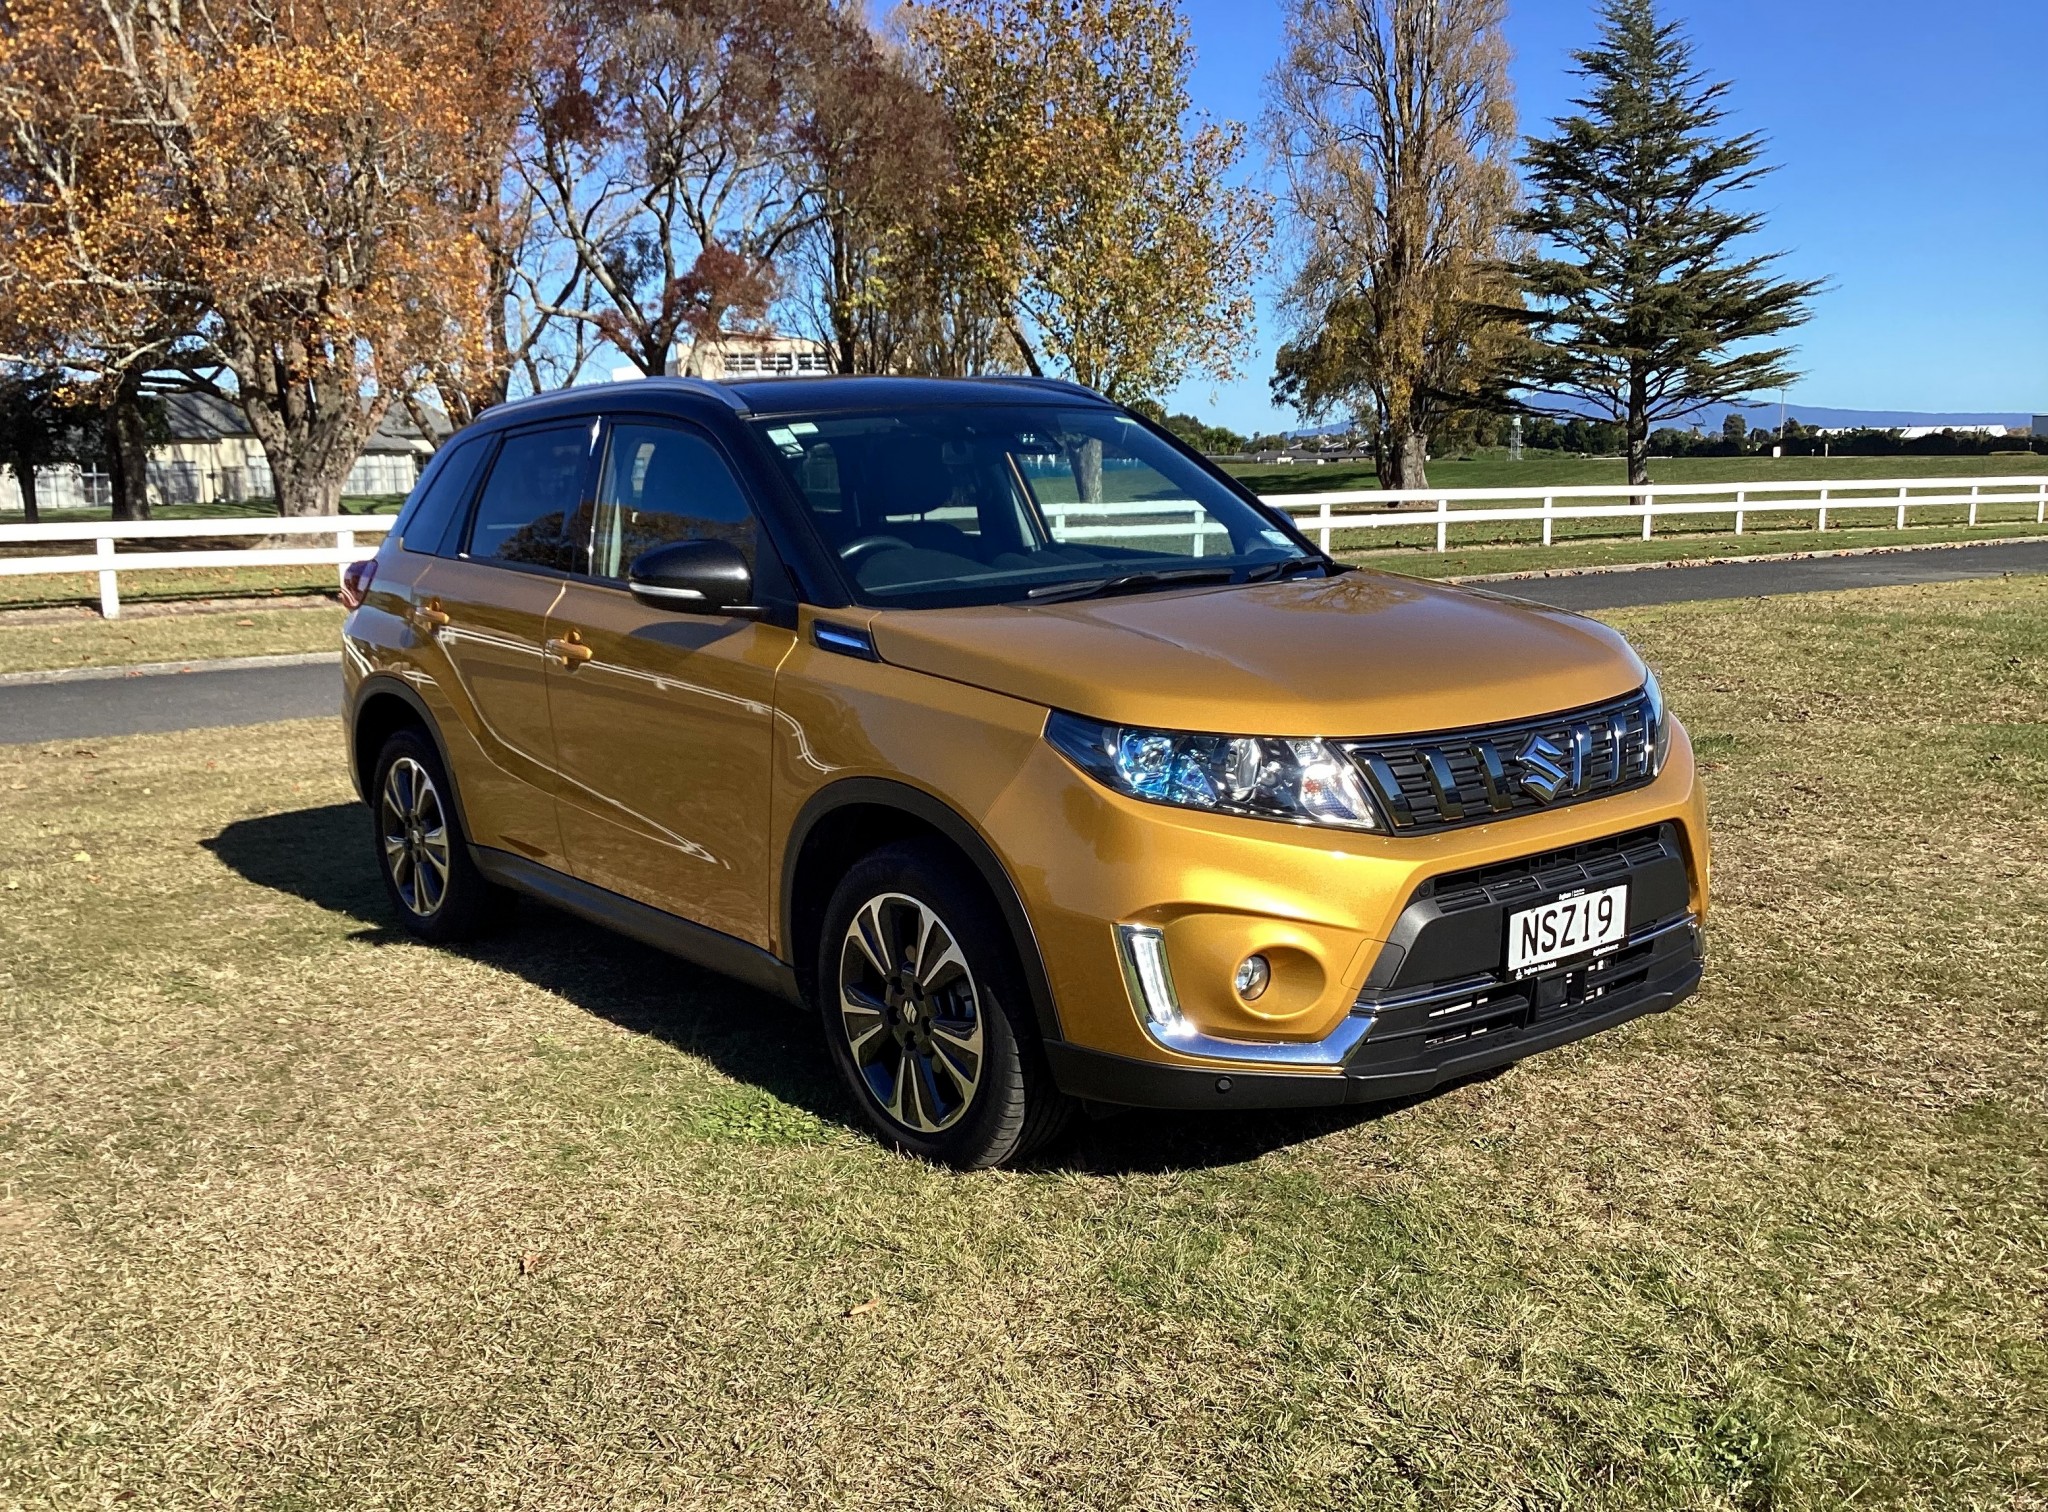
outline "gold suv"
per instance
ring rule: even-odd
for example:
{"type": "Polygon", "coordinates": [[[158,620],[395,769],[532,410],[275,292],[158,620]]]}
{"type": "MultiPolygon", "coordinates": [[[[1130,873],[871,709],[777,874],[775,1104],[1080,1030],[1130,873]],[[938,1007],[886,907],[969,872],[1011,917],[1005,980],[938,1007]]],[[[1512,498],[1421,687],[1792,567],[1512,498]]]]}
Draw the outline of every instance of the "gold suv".
{"type": "Polygon", "coordinates": [[[853,1097],[880,1136],[908,1152],[968,1167],[1011,1160],[1054,1135],[1086,1105],[1271,1109],[1409,1096],[1679,1002],[1699,984],[1709,874],[1704,807],[1688,741],[1641,661],[1614,631],[1564,612],[1345,567],[1168,433],[1082,389],[1053,381],[816,378],[733,385],[658,379],[554,394],[496,408],[438,452],[374,561],[350,569],[345,637],[347,749],[398,917],[425,940],[451,941],[492,923],[523,892],[815,1010],[853,1097]]]}

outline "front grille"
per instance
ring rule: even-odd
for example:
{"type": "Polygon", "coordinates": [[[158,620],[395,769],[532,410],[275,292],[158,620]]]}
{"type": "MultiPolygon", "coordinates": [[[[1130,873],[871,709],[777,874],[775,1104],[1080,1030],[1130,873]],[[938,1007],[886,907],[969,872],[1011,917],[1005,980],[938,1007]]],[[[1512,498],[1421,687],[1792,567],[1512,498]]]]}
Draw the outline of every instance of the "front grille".
{"type": "Polygon", "coordinates": [[[1677,856],[1676,841],[1665,826],[1590,842],[1563,850],[1439,877],[1425,884],[1419,895],[1433,898],[1439,912],[1448,914],[1486,905],[1517,906],[1539,899],[1627,878],[1634,870],[1677,856]]]}
{"type": "Polygon", "coordinates": [[[1436,831],[1627,791],[1650,781],[1654,733],[1651,700],[1641,690],[1629,697],[1583,710],[1514,723],[1428,735],[1338,742],[1362,776],[1394,832],[1436,831]]]}
{"type": "Polygon", "coordinates": [[[1360,1010],[1370,1012],[1375,1020],[1348,1065],[1354,1074],[1398,1069],[1541,1028],[1597,1014],[1650,986],[1652,975],[1666,975],[1695,961],[1691,933],[1682,919],[1639,932],[1612,953],[1511,982],[1491,973],[1466,982],[1436,985],[1424,990],[1361,1000],[1360,1010]]]}

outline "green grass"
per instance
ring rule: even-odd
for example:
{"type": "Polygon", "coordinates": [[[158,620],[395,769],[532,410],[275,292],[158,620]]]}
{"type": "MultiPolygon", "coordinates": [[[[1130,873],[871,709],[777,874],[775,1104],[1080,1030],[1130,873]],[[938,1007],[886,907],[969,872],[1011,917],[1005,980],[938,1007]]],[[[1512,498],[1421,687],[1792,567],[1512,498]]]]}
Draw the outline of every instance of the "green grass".
{"type": "Polygon", "coordinates": [[[338,605],[268,609],[251,606],[216,612],[151,615],[131,614],[113,621],[88,618],[23,622],[0,614],[0,673],[82,667],[125,665],[302,652],[337,651],[344,612],[338,605]]]}
{"type": "Polygon", "coordinates": [[[1655,660],[1708,765],[1718,863],[1709,986],[1684,1008],[1409,1106],[1336,1115],[1132,1116],[1097,1125],[1033,1171],[960,1177],[889,1156],[852,1129],[811,1025],[765,998],[534,907],[500,938],[460,953],[413,946],[392,927],[328,722],[0,750],[0,1493],[0,1505],[31,1507],[1729,1508],[2030,1507],[2048,1500],[2048,812],[2048,580],[2009,581],[1637,611],[1613,617],[1655,660]]]}
{"type": "MultiPolygon", "coordinates": [[[[2048,457],[2026,452],[1972,457],[1854,457],[1773,459],[1765,456],[1652,460],[1650,467],[1652,483],[1700,483],[1789,482],[1864,479],[2018,476],[2048,473],[2048,457]]],[[[1482,488],[1530,488],[1627,484],[1622,460],[1526,451],[1522,463],[1509,462],[1504,456],[1431,462],[1428,471],[1430,486],[1449,489],[1482,488]]],[[[1378,488],[1370,462],[1283,465],[1233,464],[1226,469],[1262,493],[1319,492],[1378,488]]]]}

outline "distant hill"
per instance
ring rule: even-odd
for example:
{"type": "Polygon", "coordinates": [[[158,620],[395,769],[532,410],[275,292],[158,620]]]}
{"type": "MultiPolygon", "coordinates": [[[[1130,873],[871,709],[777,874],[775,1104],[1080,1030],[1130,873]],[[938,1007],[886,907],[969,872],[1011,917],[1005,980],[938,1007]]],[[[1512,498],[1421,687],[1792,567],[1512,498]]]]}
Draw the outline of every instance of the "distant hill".
{"type": "MultiPolygon", "coordinates": [[[[1863,410],[1810,405],[1794,401],[1786,405],[1786,413],[1808,428],[1889,428],[1996,425],[2022,429],[2031,423],[2031,415],[2018,412],[1917,412],[1897,410],[1863,410]]],[[[1741,413],[1754,424],[1774,429],[1778,421],[1778,405],[1774,402],[1747,406],[1716,405],[1701,414],[1695,421],[1702,430],[1718,430],[1727,413],[1741,413]]]]}
{"type": "MultiPolygon", "coordinates": [[[[1896,410],[1861,410],[1812,405],[1794,401],[1786,405],[1786,414],[1809,428],[1890,428],[1997,425],[2023,429],[2031,424],[2031,415],[2020,412],[1919,412],[1896,410]]],[[[1779,410],[1776,402],[1745,405],[1715,404],[1683,422],[1664,422],[1657,428],[1698,429],[1709,432],[1719,431],[1727,414],[1740,413],[1756,427],[1776,429],[1779,410]]],[[[1345,432],[1349,426],[1335,424],[1287,432],[1288,436],[1304,438],[1345,432]]]]}

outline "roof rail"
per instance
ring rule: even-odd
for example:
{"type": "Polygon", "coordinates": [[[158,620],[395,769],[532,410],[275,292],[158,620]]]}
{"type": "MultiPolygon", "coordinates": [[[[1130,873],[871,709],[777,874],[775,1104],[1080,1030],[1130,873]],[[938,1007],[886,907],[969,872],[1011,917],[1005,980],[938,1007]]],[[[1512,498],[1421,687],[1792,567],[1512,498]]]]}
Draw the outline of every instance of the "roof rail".
{"type": "Polygon", "coordinates": [[[1073,381],[1033,375],[985,374],[976,376],[977,381],[1033,387],[1083,396],[1103,402],[1111,402],[1100,392],[1073,381]]]}
{"type": "Polygon", "coordinates": [[[737,413],[749,413],[749,407],[742,396],[732,388],[715,380],[699,377],[664,375],[659,378],[642,380],[676,385],[693,392],[717,399],[737,413]]]}

